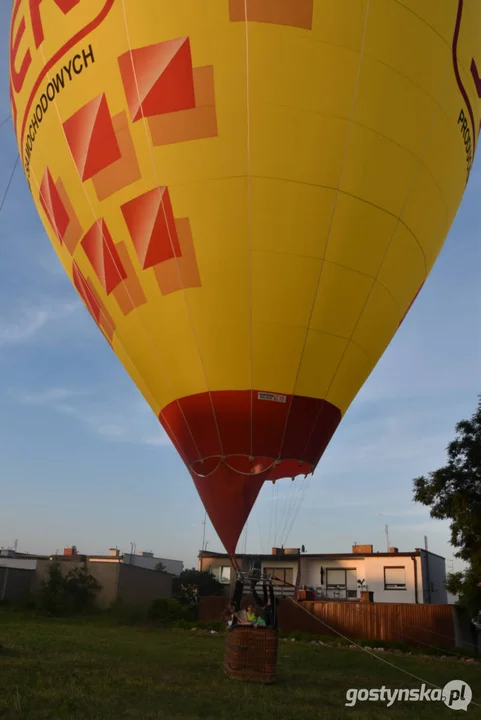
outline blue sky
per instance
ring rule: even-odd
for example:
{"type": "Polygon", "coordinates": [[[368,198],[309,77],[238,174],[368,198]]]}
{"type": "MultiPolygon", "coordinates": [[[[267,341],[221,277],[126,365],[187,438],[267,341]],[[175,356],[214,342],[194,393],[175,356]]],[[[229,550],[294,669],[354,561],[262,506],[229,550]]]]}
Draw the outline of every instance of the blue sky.
{"type": "MultiPolygon", "coordinates": [[[[160,555],[180,559],[192,567],[202,540],[203,509],[186,468],[162,435],[157,421],[102,337],[66,277],[42,227],[19,166],[0,220],[0,545],[9,546],[17,537],[21,551],[52,552],[74,542],[82,552],[105,553],[112,545],[128,551],[131,543],[160,555]]],[[[387,522],[391,543],[403,551],[422,546],[427,534],[431,550],[451,559],[448,523],[431,520],[425,508],[412,504],[412,479],[445,463],[445,450],[457,421],[473,414],[480,389],[481,343],[481,292],[478,286],[481,268],[481,166],[476,162],[466,194],[444,249],[414,308],[347,414],[311,481],[282,481],[264,488],[238,548],[266,552],[275,541],[297,547],[303,543],[309,552],[346,552],[354,542],[375,544],[375,550],[386,550],[384,527],[387,522]],[[287,509],[295,507],[295,499],[304,499],[288,536],[287,509]]],[[[10,2],[0,3],[0,123],[8,114],[8,37],[10,2]]],[[[17,151],[10,122],[0,128],[0,197],[6,185],[17,151]]],[[[206,533],[210,549],[223,550],[210,524],[206,533]]]]}

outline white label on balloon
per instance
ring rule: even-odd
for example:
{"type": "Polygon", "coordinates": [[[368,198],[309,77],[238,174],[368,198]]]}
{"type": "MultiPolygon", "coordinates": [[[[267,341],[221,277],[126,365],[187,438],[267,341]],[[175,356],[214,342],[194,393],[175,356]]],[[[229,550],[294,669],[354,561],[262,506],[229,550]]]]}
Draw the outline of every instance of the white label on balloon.
{"type": "Polygon", "coordinates": [[[287,396],[285,395],[276,394],[263,392],[258,392],[258,400],[266,400],[281,403],[287,403],[287,396]]]}

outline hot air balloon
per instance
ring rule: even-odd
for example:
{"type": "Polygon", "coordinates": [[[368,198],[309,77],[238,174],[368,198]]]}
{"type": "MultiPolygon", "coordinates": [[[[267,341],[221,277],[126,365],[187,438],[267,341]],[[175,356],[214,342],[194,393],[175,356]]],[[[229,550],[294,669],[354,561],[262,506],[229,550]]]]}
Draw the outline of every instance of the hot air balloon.
{"type": "Polygon", "coordinates": [[[478,0],[335,0],[13,0],[10,47],[10,87],[12,114],[20,156],[35,204],[58,257],[98,327],[160,421],[188,469],[220,539],[231,556],[263,482],[312,474],[344,414],[391,340],[431,270],[459,206],[473,162],[480,124],[481,6],[478,0]]]}

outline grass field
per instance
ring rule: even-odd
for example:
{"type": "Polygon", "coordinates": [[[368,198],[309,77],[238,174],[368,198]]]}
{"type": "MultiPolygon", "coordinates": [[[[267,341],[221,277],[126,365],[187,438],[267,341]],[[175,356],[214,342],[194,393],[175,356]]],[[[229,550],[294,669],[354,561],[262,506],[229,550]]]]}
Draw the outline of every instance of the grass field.
{"type": "MultiPolygon", "coordinates": [[[[32,615],[0,611],[0,719],[20,719],[119,720],[123,718],[184,720],[225,718],[231,720],[294,720],[306,718],[448,718],[455,712],[440,702],[423,703],[401,702],[388,708],[382,703],[362,702],[351,708],[345,706],[347,688],[394,688],[421,687],[421,682],[361,651],[314,645],[307,642],[279,642],[279,684],[265,687],[231,681],[222,672],[223,636],[185,630],[167,630],[116,626],[101,618],[74,620],[40,619],[32,615]]],[[[401,668],[441,687],[452,679],[465,680],[473,689],[473,699],[480,707],[469,706],[467,716],[481,718],[481,666],[477,664],[469,665],[454,660],[398,655],[386,652],[381,656],[401,668]]]]}

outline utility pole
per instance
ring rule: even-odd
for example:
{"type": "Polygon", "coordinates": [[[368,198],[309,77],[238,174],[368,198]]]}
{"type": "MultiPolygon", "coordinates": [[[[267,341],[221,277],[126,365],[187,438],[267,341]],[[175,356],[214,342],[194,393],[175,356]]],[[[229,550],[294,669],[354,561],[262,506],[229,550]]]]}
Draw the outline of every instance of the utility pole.
{"type": "Polygon", "coordinates": [[[207,515],[206,510],[204,514],[204,519],[202,523],[203,527],[202,546],[202,550],[206,549],[205,548],[205,544],[206,526],[206,521],[207,515]]]}
{"type": "MultiPolygon", "coordinates": [[[[201,552],[202,553],[206,548],[206,543],[205,539],[206,531],[206,526],[207,512],[205,511],[204,515],[204,519],[202,523],[203,527],[202,541],[201,552]]],[[[200,570],[202,573],[203,569],[203,558],[202,554],[201,553],[200,561],[200,570]]]]}
{"type": "Polygon", "coordinates": [[[426,561],[426,573],[427,591],[428,589],[427,596],[427,600],[429,604],[432,602],[432,592],[430,576],[429,559],[428,544],[428,540],[427,536],[424,536],[425,555],[426,561]]]}
{"type": "Polygon", "coordinates": [[[385,531],[387,546],[387,552],[390,552],[390,542],[389,535],[388,526],[386,523],[385,527],[385,531]]]}
{"type": "Polygon", "coordinates": [[[245,527],[244,546],[244,554],[246,554],[247,546],[247,539],[248,525],[248,521],[247,519],[245,527]]]}

